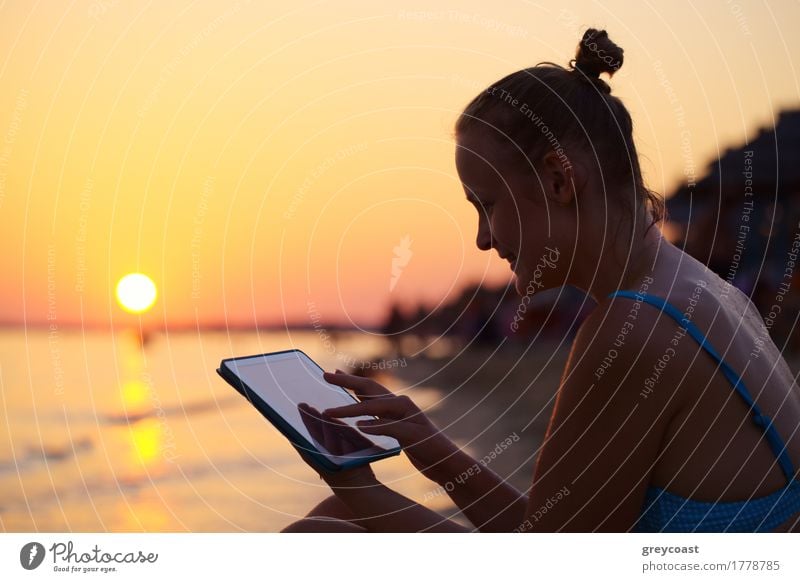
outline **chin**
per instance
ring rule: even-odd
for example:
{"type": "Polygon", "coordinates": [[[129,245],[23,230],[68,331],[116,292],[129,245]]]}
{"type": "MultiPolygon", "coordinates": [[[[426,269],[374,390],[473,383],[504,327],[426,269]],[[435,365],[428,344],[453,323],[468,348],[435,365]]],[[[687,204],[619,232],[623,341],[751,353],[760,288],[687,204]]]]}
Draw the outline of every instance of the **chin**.
{"type": "Polygon", "coordinates": [[[519,297],[524,297],[525,293],[526,293],[525,289],[526,283],[524,283],[522,278],[516,273],[512,271],[513,280],[513,284],[516,292],[519,297]]]}

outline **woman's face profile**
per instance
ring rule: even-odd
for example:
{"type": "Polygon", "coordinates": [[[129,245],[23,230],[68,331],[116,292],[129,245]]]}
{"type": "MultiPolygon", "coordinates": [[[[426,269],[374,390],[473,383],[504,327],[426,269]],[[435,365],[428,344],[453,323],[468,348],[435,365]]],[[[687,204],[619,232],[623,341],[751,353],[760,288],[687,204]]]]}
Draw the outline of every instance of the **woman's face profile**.
{"type": "Polygon", "coordinates": [[[553,254],[554,240],[549,234],[557,227],[549,211],[538,174],[531,167],[531,162],[519,152],[490,138],[473,134],[473,130],[459,137],[455,155],[457,171],[467,198],[478,211],[477,247],[485,251],[495,249],[500,257],[506,260],[515,276],[515,289],[520,296],[560,285],[557,273],[561,265],[553,265],[553,257],[561,254],[558,249],[553,254]]]}

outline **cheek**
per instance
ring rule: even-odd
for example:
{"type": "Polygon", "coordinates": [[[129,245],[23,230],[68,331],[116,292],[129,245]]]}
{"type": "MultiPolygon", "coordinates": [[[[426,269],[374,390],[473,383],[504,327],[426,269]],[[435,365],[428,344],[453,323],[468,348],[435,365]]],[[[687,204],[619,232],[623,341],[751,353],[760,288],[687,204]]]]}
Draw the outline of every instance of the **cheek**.
{"type": "Polygon", "coordinates": [[[560,231],[563,227],[555,220],[553,214],[549,212],[547,206],[526,202],[520,209],[521,229],[518,234],[522,238],[519,242],[520,254],[524,266],[531,270],[543,260],[543,256],[549,256],[548,248],[552,248],[559,237],[560,231]]]}
{"type": "Polygon", "coordinates": [[[495,208],[492,214],[491,223],[493,232],[496,238],[504,248],[519,255],[522,249],[521,242],[522,233],[521,230],[521,218],[517,213],[517,209],[512,205],[504,205],[495,208]]]}
{"type": "Polygon", "coordinates": [[[520,246],[521,256],[521,268],[527,271],[532,270],[543,261],[543,256],[549,254],[546,249],[548,245],[552,246],[552,240],[547,233],[547,227],[534,227],[524,229],[520,246]]]}
{"type": "Polygon", "coordinates": [[[515,238],[519,245],[520,256],[530,258],[531,255],[540,255],[540,249],[544,247],[549,239],[549,234],[555,226],[548,219],[547,207],[536,204],[530,200],[522,199],[516,206],[511,202],[507,218],[512,227],[515,238]]]}

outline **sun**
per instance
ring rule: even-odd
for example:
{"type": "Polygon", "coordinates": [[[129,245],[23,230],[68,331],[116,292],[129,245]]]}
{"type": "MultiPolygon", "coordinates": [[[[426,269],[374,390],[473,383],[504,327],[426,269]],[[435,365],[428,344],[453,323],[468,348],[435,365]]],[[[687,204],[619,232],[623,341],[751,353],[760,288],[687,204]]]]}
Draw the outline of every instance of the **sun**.
{"type": "Polygon", "coordinates": [[[132,313],[141,313],[149,309],[155,301],[157,294],[156,286],[152,280],[146,275],[139,273],[132,273],[126,275],[119,280],[116,287],[116,293],[117,301],[123,309],[132,313]]]}

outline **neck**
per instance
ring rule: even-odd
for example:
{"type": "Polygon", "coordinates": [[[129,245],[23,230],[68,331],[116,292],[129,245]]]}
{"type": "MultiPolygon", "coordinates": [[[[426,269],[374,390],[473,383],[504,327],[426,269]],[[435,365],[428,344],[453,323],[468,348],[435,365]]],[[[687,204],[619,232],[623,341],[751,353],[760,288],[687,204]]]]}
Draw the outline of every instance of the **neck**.
{"type": "Polygon", "coordinates": [[[619,289],[638,289],[643,279],[653,273],[657,256],[668,243],[663,237],[657,226],[651,227],[646,233],[644,224],[641,228],[637,228],[633,236],[626,237],[621,234],[626,230],[621,227],[618,240],[609,232],[601,233],[599,238],[586,240],[585,248],[576,247],[577,255],[568,283],[584,291],[597,303],[601,302],[611,293],[619,289]]]}

